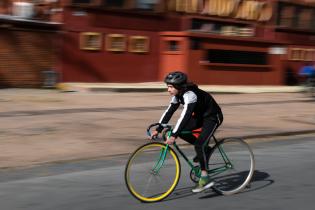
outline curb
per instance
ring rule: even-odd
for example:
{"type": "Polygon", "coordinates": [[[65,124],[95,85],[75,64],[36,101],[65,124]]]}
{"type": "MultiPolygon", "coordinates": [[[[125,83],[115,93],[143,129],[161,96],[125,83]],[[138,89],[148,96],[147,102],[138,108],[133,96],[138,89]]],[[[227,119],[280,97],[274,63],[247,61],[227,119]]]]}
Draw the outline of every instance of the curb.
{"type": "Polygon", "coordinates": [[[166,88],[154,88],[146,87],[148,88],[134,87],[114,87],[96,88],[92,88],[94,87],[90,88],[89,87],[88,91],[95,92],[101,92],[105,91],[114,92],[120,92],[124,93],[129,92],[166,92],[166,88]]]}
{"type": "MultiPolygon", "coordinates": [[[[160,82],[149,82],[145,83],[58,83],[56,86],[57,89],[63,92],[102,92],[106,91],[113,92],[166,92],[167,90],[165,84],[160,82]]],[[[222,85],[199,85],[200,88],[208,92],[215,93],[237,94],[248,93],[290,93],[305,92],[304,87],[300,86],[244,86],[222,85]]]]}
{"type": "MultiPolygon", "coordinates": [[[[294,136],[307,134],[311,134],[315,133],[315,130],[303,130],[301,131],[287,131],[274,133],[264,134],[251,135],[241,136],[234,136],[237,138],[249,139],[264,138],[276,137],[287,136],[294,136]]],[[[229,138],[231,137],[227,137],[225,138],[229,138]]]]}

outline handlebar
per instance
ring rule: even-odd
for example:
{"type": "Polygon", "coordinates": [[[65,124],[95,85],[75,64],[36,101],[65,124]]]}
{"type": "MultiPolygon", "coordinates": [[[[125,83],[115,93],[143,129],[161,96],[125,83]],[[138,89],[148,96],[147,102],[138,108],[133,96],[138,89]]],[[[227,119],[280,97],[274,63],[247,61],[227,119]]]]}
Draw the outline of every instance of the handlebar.
{"type": "MultiPolygon", "coordinates": [[[[156,123],[152,123],[154,124],[149,125],[147,129],[147,134],[150,138],[151,134],[151,130],[153,127],[162,126],[163,128],[164,129],[165,129],[162,135],[163,139],[165,139],[165,136],[166,132],[171,130],[172,128],[172,126],[168,124],[156,123]]],[[[156,137],[152,139],[156,140],[158,138],[156,137]]]]}

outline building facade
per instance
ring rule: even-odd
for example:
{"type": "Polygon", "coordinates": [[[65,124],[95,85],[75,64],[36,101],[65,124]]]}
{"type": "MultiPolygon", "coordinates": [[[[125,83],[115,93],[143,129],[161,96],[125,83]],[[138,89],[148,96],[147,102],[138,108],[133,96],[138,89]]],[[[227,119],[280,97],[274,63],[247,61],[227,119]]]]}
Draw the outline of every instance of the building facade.
{"type": "MultiPolygon", "coordinates": [[[[200,84],[251,85],[288,85],[297,84],[298,80],[297,73],[300,68],[307,63],[315,61],[315,0],[66,0],[62,1],[54,0],[22,0],[34,3],[34,15],[31,19],[49,22],[61,22],[59,36],[51,47],[59,50],[52,53],[54,62],[49,64],[51,68],[58,72],[60,81],[65,82],[142,82],[161,81],[166,73],[176,70],[185,71],[193,81],[200,84]]],[[[16,0],[5,0],[0,7],[0,12],[13,14],[12,3],[16,0]]]]}
{"type": "Polygon", "coordinates": [[[34,87],[53,86],[52,75],[56,81],[56,74],[53,70],[58,68],[58,58],[60,46],[60,34],[62,18],[63,2],[55,0],[1,0],[0,3],[0,88],[11,87],[34,87]]]}
{"type": "Polygon", "coordinates": [[[73,0],[71,4],[65,8],[64,17],[64,38],[62,52],[62,72],[64,82],[130,82],[161,81],[166,73],[175,70],[181,70],[187,73],[193,81],[202,84],[248,85],[278,85],[293,84],[297,82],[296,74],[299,68],[307,62],[315,62],[315,8],[314,1],[263,0],[133,0],[110,1],[84,0],[73,0]]]}

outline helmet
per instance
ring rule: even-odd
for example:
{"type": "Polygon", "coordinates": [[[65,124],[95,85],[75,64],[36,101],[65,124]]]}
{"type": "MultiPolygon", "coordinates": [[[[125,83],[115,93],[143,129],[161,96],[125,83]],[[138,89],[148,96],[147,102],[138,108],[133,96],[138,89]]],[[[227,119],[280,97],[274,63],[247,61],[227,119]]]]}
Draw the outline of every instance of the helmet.
{"type": "Polygon", "coordinates": [[[187,81],[187,75],[181,72],[177,71],[169,73],[165,78],[164,81],[167,85],[168,84],[173,85],[176,89],[181,88],[185,85],[186,85],[187,81]]]}

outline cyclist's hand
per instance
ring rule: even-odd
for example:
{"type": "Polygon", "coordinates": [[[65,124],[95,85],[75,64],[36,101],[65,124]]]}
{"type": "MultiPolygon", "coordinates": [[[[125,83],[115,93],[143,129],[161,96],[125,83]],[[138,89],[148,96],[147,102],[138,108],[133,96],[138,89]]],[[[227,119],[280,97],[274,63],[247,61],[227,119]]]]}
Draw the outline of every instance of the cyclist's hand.
{"type": "Polygon", "coordinates": [[[156,138],[158,135],[159,134],[158,131],[156,131],[156,130],[152,132],[150,138],[151,140],[156,138]]]}
{"type": "Polygon", "coordinates": [[[176,138],[172,136],[170,136],[170,138],[169,136],[165,142],[167,144],[172,145],[175,141],[176,138]]]}

